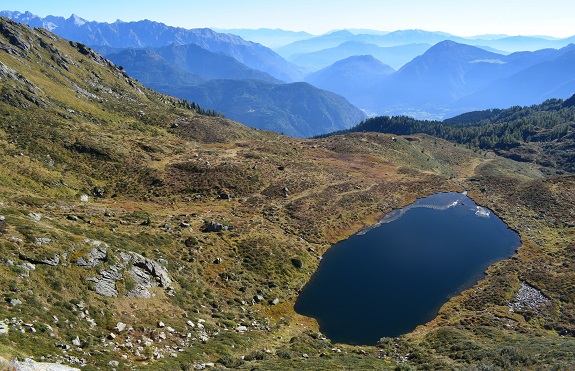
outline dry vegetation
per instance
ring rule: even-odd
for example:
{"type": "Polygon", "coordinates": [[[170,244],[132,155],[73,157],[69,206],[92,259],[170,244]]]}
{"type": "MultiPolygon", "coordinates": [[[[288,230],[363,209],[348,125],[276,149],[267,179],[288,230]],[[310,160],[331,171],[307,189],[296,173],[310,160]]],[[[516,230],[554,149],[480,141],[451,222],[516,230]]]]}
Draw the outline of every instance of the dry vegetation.
{"type": "Polygon", "coordinates": [[[429,136],[397,137],[367,132],[305,141],[251,129],[220,118],[204,117],[182,107],[177,100],[149,91],[82,46],[1,20],[0,81],[0,216],[0,320],[8,319],[9,334],[0,335],[0,352],[10,358],[31,356],[68,363],[84,362],[84,369],[106,368],[116,360],[120,368],[191,369],[196,365],[214,363],[217,367],[257,369],[410,369],[523,369],[573,365],[575,305],[574,182],[573,176],[545,178],[535,167],[472,151],[429,136]],[[401,338],[383,339],[378,347],[335,345],[318,333],[316,321],[297,315],[292,308],[298,292],[315,271],[322,253],[332,244],[372,224],[390,210],[439,191],[460,190],[463,185],[478,203],[489,207],[521,234],[523,245],[516,255],[491,267],[485,280],[448,302],[434,321],[401,338]],[[150,299],[125,297],[136,284],[126,275],[115,282],[118,297],[98,296],[90,279],[120,263],[122,253],[132,251],[166,267],[174,284],[175,296],[156,286],[150,299]],[[529,282],[552,300],[544,309],[509,312],[508,305],[523,280],[529,282]],[[108,245],[109,257],[91,268],[75,265],[97,245],[97,240],[108,245]],[[204,231],[210,224],[228,227],[216,232],[204,231]],[[117,331],[118,322],[127,323],[128,329],[117,331]]]}

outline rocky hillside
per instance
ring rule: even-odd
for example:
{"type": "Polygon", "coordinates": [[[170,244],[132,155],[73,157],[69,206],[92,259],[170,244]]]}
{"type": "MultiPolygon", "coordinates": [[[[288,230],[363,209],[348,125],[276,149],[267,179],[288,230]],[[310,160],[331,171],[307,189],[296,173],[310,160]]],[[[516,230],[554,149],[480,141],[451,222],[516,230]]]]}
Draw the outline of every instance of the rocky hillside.
{"type": "Polygon", "coordinates": [[[393,137],[382,134],[358,133],[315,140],[302,140],[252,129],[225,119],[198,115],[191,104],[148,90],[88,47],[0,18],[0,346],[0,355],[8,360],[32,357],[39,362],[60,362],[84,369],[201,369],[207,367],[257,369],[391,369],[415,366],[430,369],[474,368],[517,369],[573,366],[574,328],[573,266],[575,262],[572,222],[575,202],[573,177],[545,178],[535,168],[426,136],[393,137]],[[458,189],[463,185],[478,202],[494,210],[521,234],[523,245],[514,257],[489,268],[487,278],[468,291],[449,300],[434,321],[401,338],[383,339],[377,347],[356,347],[332,343],[319,333],[316,321],[295,314],[293,302],[318,265],[322,254],[330,245],[377,221],[385,212],[437,191],[458,189]],[[540,303],[523,299],[534,289],[548,300],[540,303]]]}

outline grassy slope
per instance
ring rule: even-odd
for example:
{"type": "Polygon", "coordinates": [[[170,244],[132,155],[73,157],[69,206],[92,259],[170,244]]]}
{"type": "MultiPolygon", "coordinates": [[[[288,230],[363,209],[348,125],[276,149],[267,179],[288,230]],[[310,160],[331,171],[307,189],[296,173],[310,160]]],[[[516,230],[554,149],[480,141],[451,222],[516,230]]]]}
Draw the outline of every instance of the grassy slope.
{"type": "Polygon", "coordinates": [[[68,252],[57,267],[40,264],[26,276],[24,268],[0,263],[0,318],[16,318],[34,325],[37,333],[19,333],[17,323],[7,336],[0,336],[0,351],[7,355],[31,355],[70,362],[71,356],[85,359],[89,367],[106,367],[109,360],[151,369],[191,368],[194,363],[217,362],[219,366],[270,369],[391,369],[409,353],[409,363],[425,368],[448,368],[471,363],[504,367],[573,362],[572,338],[558,336],[558,328],[569,327],[574,314],[570,267],[574,263],[572,230],[565,223],[573,219],[573,179],[568,177],[545,179],[532,167],[472,151],[426,136],[392,139],[388,135],[364,133],[313,140],[302,140],[250,129],[224,119],[203,117],[180,107],[178,101],[145,89],[111,65],[50,34],[31,31],[3,21],[1,26],[31,46],[27,49],[11,44],[8,37],[0,39],[12,52],[0,51],[0,62],[17,73],[4,73],[0,103],[0,214],[7,219],[0,223],[0,251],[3,263],[23,264],[22,254],[39,260],[68,252]],[[435,192],[457,189],[463,183],[477,201],[492,208],[520,231],[524,245],[515,257],[490,267],[488,278],[445,305],[437,319],[404,338],[387,340],[380,348],[334,345],[317,333],[317,323],[292,312],[296,295],[319,264],[319,256],[333,243],[378,220],[385,212],[435,192]],[[120,297],[106,298],[92,292],[86,279],[114,262],[90,269],[75,266],[75,261],[93,248],[85,238],[107,242],[112,252],[134,251],[154,260],[165,259],[177,293],[170,297],[160,288],[150,300],[123,297],[131,282],[126,279],[116,282],[120,297]],[[554,300],[551,306],[539,312],[509,314],[505,305],[522,279],[530,282],[554,300]],[[236,227],[232,231],[202,233],[204,222],[212,220],[236,227]],[[118,321],[126,322],[133,329],[103,342],[118,321]],[[156,324],[160,319],[177,331],[161,339],[156,324]],[[200,342],[201,331],[185,323],[202,319],[209,340],[200,342]],[[97,325],[92,327],[78,315],[80,300],[97,325]],[[70,344],[77,335],[83,344],[65,352],[54,343],[70,344]],[[534,346],[543,356],[523,355],[534,346]],[[24,304],[11,307],[8,299],[20,299],[24,304]],[[218,199],[220,193],[231,194],[231,201],[218,199]],[[28,216],[32,212],[43,215],[39,222],[28,216]],[[39,245],[36,238],[51,238],[51,242],[39,245]],[[265,301],[253,304],[252,299],[258,293],[265,301]],[[241,334],[234,329],[244,324],[249,330],[241,334]],[[104,190],[104,197],[94,197],[94,190],[104,190]],[[291,260],[299,259],[304,267],[296,268],[291,260]],[[82,194],[91,195],[88,202],[79,201],[82,194]],[[150,345],[144,344],[146,338],[157,339],[150,345]],[[278,306],[267,302],[278,297],[278,306]],[[543,210],[544,219],[535,218],[543,210]]]}

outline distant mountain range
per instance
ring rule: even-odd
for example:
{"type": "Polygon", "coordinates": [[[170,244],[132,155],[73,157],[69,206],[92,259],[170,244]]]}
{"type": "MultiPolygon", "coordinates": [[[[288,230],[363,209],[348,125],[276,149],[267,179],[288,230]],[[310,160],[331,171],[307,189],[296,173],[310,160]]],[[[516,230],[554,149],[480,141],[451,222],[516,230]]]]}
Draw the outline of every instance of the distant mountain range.
{"type": "Polygon", "coordinates": [[[276,83],[283,83],[283,82],[262,71],[250,68],[224,53],[213,53],[194,44],[180,45],[173,44],[165,47],[134,49],[115,49],[96,47],[97,50],[117,65],[124,67],[129,73],[144,83],[158,79],[168,84],[192,84],[204,82],[211,79],[253,79],[276,83]],[[175,74],[169,72],[174,69],[190,74],[197,75],[195,77],[182,78],[175,74]],[[150,67],[147,72],[145,66],[150,67]],[[135,70],[139,66],[144,67],[135,70]]]}
{"type": "Polygon", "coordinates": [[[366,89],[366,96],[372,97],[372,101],[366,103],[369,110],[393,114],[404,114],[409,113],[413,116],[425,117],[427,113],[439,118],[450,116],[467,111],[488,108],[502,108],[514,105],[528,105],[537,103],[549,97],[560,98],[568,98],[574,91],[564,88],[573,84],[575,72],[575,57],[573,44],[559,50],[547,49],[534,52],[526,52],[514,53],[506,56],[489,52],[479,48],[450,41],[444,41],[437,44],[390,76],[373,89],[366,89]]]}
{"type": "Polygon", "coordinates": [[[347,41],[335,47],[307,53],[294,55],[289,60],[293,63],[312,71],[316,71],[329,66],[336,62],[353,56],[366,55],[370,55],[395,69],[399,68],[430,48],[430,44],[423,43],[417,44],[411,44],[389,47],[382,47],[369,43],[353,41],[347,41]]]}
{"type": "Polygon", "coordinates": [[[108,23],[88,21],[74,15],[68,18],[51,16],[42,18],[27,12],[23,13],[6,11],[1,11],[0,16],[5,16],[21,23],[27,24],[32,27],[43,27],[65,38],[91,46],[107,46],[117,48],[131,48],[160,47],[172,44],[180,45],[195,44],[209,51],[216,52],[222,52],[251,68],[265,72],[278,79],[289,82],[301,80],[303,76],[301,69],[285,60],[270,49],[254,42],[247,41],[236,35],[218,33],[208,28],[196,29],[187,29],[168,26],[164,24],[147,20],[135,22],[122,22],[108,23]]]}
{"type": "Polygon", "coordinates": [[[432,45],[447,40],[470,45],[502,53],[510,53],[520,51],[533,51],[546,48],[560,48],[575,42],[575,36],[562,39],[557,39],[543,36],[539,37],[498,35],[488,35],[466,38],[442,32],[432,32],[421,30],[401,30],[383,34],[367,30],[362,34],[357,34],[346,30],[342,30],[304,40],[300,40],[274,49],[277,53],[290,61],[297,55],[333,48],[349,41],[372,44],[382,47],[389,47],[412,44],[428,44],[432,45]]]}
{"type": "Polygon", "coordinates": [[[437,44],[396,71],[381,70],[373,60],[361,59],[350,59],[338,62],[307,77],[306,81],[322,88],[337,92],[359,107],[373,114],[404,115],[420,118],[439,119],[472,110],[534,104],[549,98],[567,98],[575,92],[575,65],[574,44],[560,49],[544,49],[533,52],[518,52],[507,55],[493,53],[480,48],[451,41],[444,41],[437,44]]]}
{"type": "Polygon", "coordinates": [[[275,128],[291,135],[304,136],[341,125],[352,125],[357,117],[357,109],[344,100],[326,99],[326,90],[339,94],[368,114],[408,115],[418,118],[440,119],[471,110],[533,104],[549,98],[567,98],[573,94],[575,87],[575,59],[573,52],[575,37],[560,39],[544,36],[483,35],[465,38],[446,33],[415,30],[384,32],[368,30],[341,30],[318,36],[300,32],[267,29],[251,30],[225,30],[222,34],[209,29],[182,29],[151,21],[103,23],[87,21],[76,16],[67,18],[51,16],[41,18],[29,13],[2,11],[0,14],[35,27],[44,27],[64,37],[92,46],[145,84],[166,93],[196,101],[206,108],[221,111],[229,117],[257,127],[275,128]],[[316,107],[326,116],[319,119],[315,113],[295,109],[314,109],[305,102],[341,105],[341,112],[334,114],[336,107],[316,107]],[[220,94],[224,88],[230,88],[243,99],[243,106],[236,103],[242,99],[220,94]],[[319,89],[307,85],[285,86],[280,88],[277,84],[306,81],[319,89]],[[275,52],[259,43],[245,40],[231,32],[275,47],[275,52]],[[266,94],[280,94],[285,101],[262,96],[266,94]],[[301,123],[303,116],[317,121],[301,123]],[[341,119],[338,123],[332,122],[335,116],[341,119]],[[253,110],[267,113],[258,116],[253,110]],[[296,125],[289,129],[286,122],[296,125]]]}
{"type": "Polygon", "coordinates": [[[370,55],[364,56],[353,56],[337,62],[332,65],[310,75],[306,79],[306,81],[320,88],[331,91],[346,97],[352,103],[358,105],[364,105],[370,98],[365,96],[365,92],[374,89],[387,77],[395,72],[393,68],[384,64],[370,55]]]}
{"type": "Polygon", "coordinates": [[[268,29],[264,28],[256,29],[216,29],[214,31],[240,36],[241,38],[262,44],[270,48],[274,48],[289,44],[298,41],[308,39],[314,37],[314,35],[302,31],[298,32],[281,30],[282,29],[268,29]]]}

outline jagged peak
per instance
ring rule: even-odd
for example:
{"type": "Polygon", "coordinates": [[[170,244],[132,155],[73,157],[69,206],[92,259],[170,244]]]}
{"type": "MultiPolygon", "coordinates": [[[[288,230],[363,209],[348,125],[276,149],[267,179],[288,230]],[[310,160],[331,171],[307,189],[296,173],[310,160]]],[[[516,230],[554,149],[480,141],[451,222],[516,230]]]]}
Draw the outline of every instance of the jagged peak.
{"type": "Polygon", "coordinates": [[[72,14],[68,19],[68,21],[73,21],[73,23],[77,26],[81,26],[87,23],[88,23],[88,21],[74,14],[72,14]]]}

